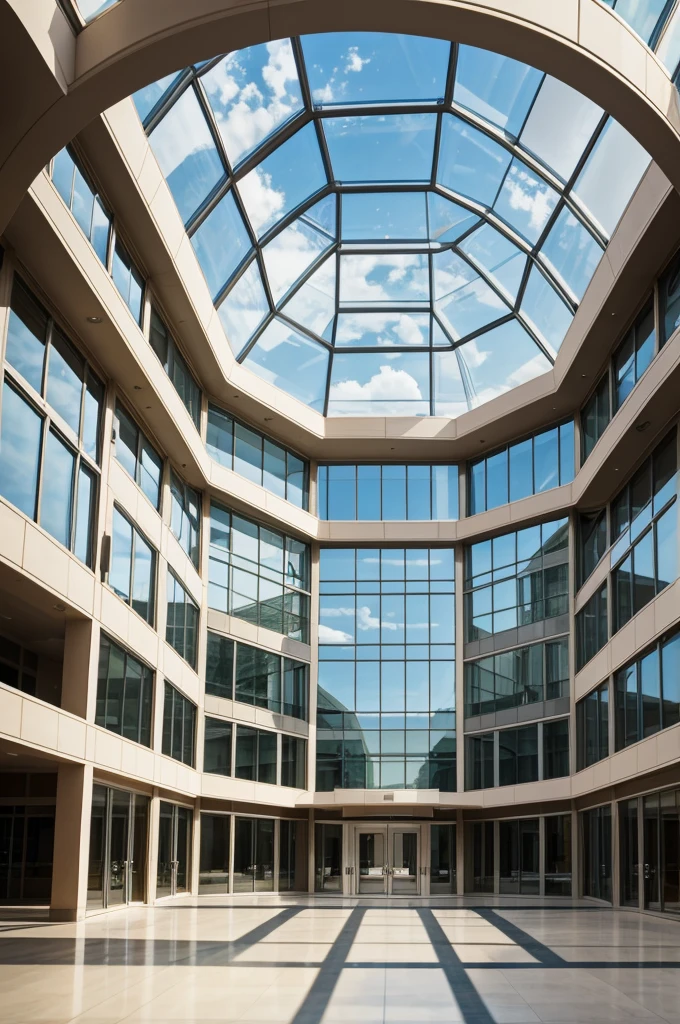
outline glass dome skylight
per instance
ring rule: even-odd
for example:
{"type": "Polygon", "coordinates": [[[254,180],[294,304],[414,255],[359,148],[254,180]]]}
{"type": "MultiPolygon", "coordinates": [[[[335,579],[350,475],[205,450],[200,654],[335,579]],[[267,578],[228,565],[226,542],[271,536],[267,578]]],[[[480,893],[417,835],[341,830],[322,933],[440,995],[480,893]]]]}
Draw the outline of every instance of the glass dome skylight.
{"type": "Polygon", "coordinates": [[[549,370],[608,241],[650,160],[647,154],[617,122],[584,96],[540,71],[492,52],[429,38],[367,33],[336,33],[281,40],[221,56],[151,85],[133,97],[190,237],[235,357],[255,373],[326,415],[457,415],[549,370]]]}

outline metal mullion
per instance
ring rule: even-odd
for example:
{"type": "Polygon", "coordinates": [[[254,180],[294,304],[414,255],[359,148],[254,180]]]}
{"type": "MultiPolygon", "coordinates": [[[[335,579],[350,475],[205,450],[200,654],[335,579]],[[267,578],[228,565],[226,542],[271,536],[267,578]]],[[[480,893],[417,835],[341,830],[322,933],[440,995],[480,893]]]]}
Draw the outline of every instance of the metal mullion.
{"type": "Polygon", "coordinates": [[[604,112],[601,118],[591,136],[588,143],[584,148],[574,170],[564,186],[564,191],[565,195],[571,192],[587,160],[599,139],[609,118],[608,112],[604,112]]]}
{"type": "Polygon", "coordinates": [[[295,114],[274,131],[252,152],[246,155],[242,161],[233,169],[232,180],[239,181],[252,170],[263,162],[277,149],[295,135],[298,131],[313,119],[308,111],[304,110],[295,114]]]}
{"type": "Polygon", "coordinates": [[[33,521],[39,525],[40,521],[40,517],[44,476],[45,453],[50,420],[48,415],[43,414],[42,417],[40,447],[38,463],[38,473],[36,493],[34,509],[33,521]]]}
{"type": "Polygon", "coordinates": [[[438,113],[441,109],[441,104],[434,100],[412,103],[405,102],[389,103],[367,103],[360,101],[353,103],[316,108],[312,109],[312,115],[315,120],[326,119],[336,119],[354,116],[386,116],[392,114],[404,115],[409,114],[438,113]]]}
{"type": "MultiPolygon", "coordinates": [[[[429,374],[430,396],[430,415],[434,415],[434,355],[433,332],[433,323],[435,296],[434,283],[434,271],[432,254],[428,254],[428,267],[430,294],[429,329],[429,374]]],[[[432,474],[430,470],[430,514],[432,511],[432,474]]],[[[426,204],[426,219],[427,217],[427,202],[426,204]]]]}
{"type": "Polygon", "coordinates": [[[228,178],[233,176],[231,165],[221,134],[218,127],[214,111],[210,103],[207,98],[203,85],[199,82],[196,76],[192,83],[194,86],[194,93],[206,119],[214,143],[228,178]]]}
{"type": "Polygon", "coordinates": [[[317,335],[309,329],[302,326],[288,316],[285,312],[281,311],[276,314],[277,318],[288,324],[300,333],[314,341],[330,351],[333,347],[329,342],[317,335]]]}
{"type": "Polygon", "coordinates": [[[675,0],[667,0],[665,5],[650,36],[648,44],[651,50],[655,51],[660,42],[662,36],[669,22],[675,6],[675,0]]]}
{"type": "Polygon", "coordinates": [[[358,314],[370,312],[381,313],[420,313],[429,314],[429,306],[424,304],[419,306],[405,304],[401,306],[395,303],[388,303],[386,302],[373,305],[360,306],[362,305],[343,304],[342,309],[338,312],[358,314]]]}
{"type": "Polygon", "coordinates": [[[399,241],[385,245],[382,241],[369,239],[344,244],[352,248],[344,248],[340,244],[340,250],[343,255],[369,255],[373,256],[386,255],[428,255],[433,251],[426,242],[418,246],[408,242],[399,243],[399,241]]]}
{"type": "Polygon", "coordinates": [[[430,184],[433,188],[436,183],[437,173],[441,143],[442,125],[443,114],[439,111],[437,118],[433,148],[432,165],[430,180],[430,184]]]}
{"type": "Polygon", "coordinates": [[[235,360],[239,363],[243,363],[257,343],[257,342],[268,326],[272,323],[275,318],[275,314],[272,312],[265,318],[259,328],[254,332],[249,341],[244,347],[235,360]]]}
{"type": "Polygon", "coordinates": [[[255,247],[240,262],[215,297],[212,304],[218,309],[248,269],[249,269],[253,262],[257,262],[257,248],[255,247]]]}
{"type": "MultiPolygon", "coordinates": [[[[517,313],[519,313],[526,289],[531,271],[537,263],[530,255],[526,260],[516,298],[513,308],[517,313]]],[[[572,308],[572,303],[570,303],[570,308],[572,308]]]]}
{"type": "Polygon", "coordinates": [[[487,272],[476,266],[464,251],[460,251],[456,250],[459,257],[465,263],[485,282],[503,303],[512,312],[514,307],[508,305],[507,299],[500,289],[491,279],[486,276],[487,272]]]}
{"type": "Polygon", "coordinates": [[[459,43],[452,42],[451,47],[447,70],[447,75],[445,89],[444,104],[450,108],[453,101],[453,94],[457,72],[459,43]]]}
{"type": "Polygon", "coordinates": [[[369,181],[345,182],[336,185],[342,193],[350,194],[355,193],[387,193],[426,192],[433,187],[428,180],[417,180],[400,182],[388,181],[383,182],[377,181],[369,181]]]}
{"type": "Polygon", "coordinates": [[[330,250],[337,250],[337,243],[333,242],[331,247],[323,252],[311,263],[307,269],[288,289],[281,300],[274,307],[283,306],[300,290],[320,267],[330,258],[335,254],[330,250]]]}
{"type": "Polygon", "coordinates": [[[519,141],[524,130],[532,113],[539,94],[548,75],[544,73],[540,82],[535,92],[516,137],[516,144],[519,145],[519,141]]]}
{"type": "Polygon", "coordinates": [[[178,77],[167,93],[161,97],[143,122],[143,129],[148,137],[176,102],[187,90],[195,79],[195,73],[192,67],[186,67],[180,72],[178,77]]]}
{"type": "Polygon", "coordinates": [[[335,186],[328,183],[320,189],[311,194],[288,213],[267,230],[260,239],[256,240],[256,246],[263,248],[276,236],[320,201],[330,195],[334,194],[336,190],[335,186]]]}

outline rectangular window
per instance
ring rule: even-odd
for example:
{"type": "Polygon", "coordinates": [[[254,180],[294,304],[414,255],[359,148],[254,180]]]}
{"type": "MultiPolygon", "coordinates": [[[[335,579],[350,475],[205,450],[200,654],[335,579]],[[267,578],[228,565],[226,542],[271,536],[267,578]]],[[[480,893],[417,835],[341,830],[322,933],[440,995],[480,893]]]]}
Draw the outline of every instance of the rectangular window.
{"type": "Polygon", "coordinates": [[[320,550],[317,788],[417,789],[428,788],[452,793],[456,787],[455,636],[454,548],[334,548],[320,550]]]}
{"type": "Polygon", "coordinates": [[[310,550],[307,544],[260,525],[213,503],[211,509],[210,557],[208,598],[208,606],[308,644],[309,628],[310,550]]]}
{"type": "Polygon", "coordinates": [[[160,493],[163,463],[161,458],[142,431],[117,401],[115,411],[115,457],[136,483],[157,510],[160,505],[160,493]]]}
{"type": "Polygon", "coordinates": [[[59,706],[60,702],[60,682],[58,690],[55,686],[50,694],[45,688],[38,693],[37,677],[38,671],[38,655],[5,637],[0,636],[0,682],[33,696],[37,696],[59,706]]]}
{"type": "Polygon", "coordinates": [[[86,363],[19,279],[15,276],[8,318],[5,379],[2,390],[2,414],[0,424],[0,493],[91,568],[93,563],[93,528],[98,490],[99,432],[104,389],[86,363]]]}
{"type": "Polygon", "coordinates": [[[277,777],[277,733],[250,728],[239,724],[236,728],[236,745],[235,776],[239,778],[276,785],[277,777]]]}
{"type": "Polygon", "coordinates": [[[206,693],[260,707],[307,721],[308,665],[241,642],[237,642],[208,630],[206,678],[206,693]],[[234,679],[234,661],[236,668],[234,679]]]}
{"type": "Polygon", "coordinates": [[[141,326],[143,310],[144,278],[137,269],[130,255],[120,239],[116,237],[113,250],[111,274],[116,287],[137,323],[141,326]]]}
{"type": "Polygon", "coordinates": [[[480,640],[492,635],[544,620],[567,615],[569,602],[568,571],[569,540],[567,518],[534,526],[467,546],[465,552],[465,633],[467,642],[480,640]]]}
{"type": "Polygon", "coordinates": [[[608,640],[607,595],[607,582],[591,597],[575,618],[577,672],[603,648],[608,640]]]}
{"type": "Polygon", "coordinates": [[[581,462],[584,463],[589,456],[611,420],[610,384],[609,373],[606,372],[581,411],[581,462]]]}
{"type": "Polygon", "coordinates": [[[118,508],[114,506],[112,523],[111,560],[108,575],[109,584],[116,594],[129,605],[150,624],[154,622],[157,553],[138,530],[118,508]]]}
{"type": "Polygon", "coordinates": [[[102,264],[106,267],[112,219],[101,197],[90,181],[80,162],[71,147],[67,146],[54,157],[51,166],[51,176],[54,184],[62,198],[73,214],[81,229],[92,245],[102,264]]]}
{"type": "Polygon", "coordinates": [[[306,771],[306,740],[283,734],[282,741],[281,785],[301,789],[305,789],[306,771]]]}
{"type": "Polygon", "coordinates": [[[653,302],[651,298],[613,355],[614,395],[614,413],[619,409],[652,361],[656,348],[656,337],[653,302]]]}
{"type": "Polygon", "coordinates": [[[677,431],[673,430],[641,467],[612,503],[610,515],[613,617],[612,630],[616,632],[659,593],[678,577],[677,431]]]}
{"type": "Polygon", "coordinates": [[[543,723],[543,779],[550,779],[569,776],[569,720],[565,718],[543,723]]]}
{"type": "Polygon", "coordinates": [[[567,696],[569,691],[569,666],[568,637],[548,643],[541,643],[508,651],[465,663],[465,718],[567,696]]]}
{"type": "Polygon", "coordinates": [[[206,694],[232,700],[234,696],[234,681],[233,677],[235,641],[208,630],[207,637],[206,683],[206,694]]]}
{"type": "Polygon", "coordinates": [[[577,587],[580,588],[590,576],[605,554],[607,547],[607,518],[606,509],[597,512],[581,514],[578,519],[577,537],[578,549],[577,572],[577,587]]]}
{"type": "Polygon", "coordinates": [[[466,737],[465,743],[466,747],[465,782],[466,790],[493,788],[494,784],[494,732],[466,737]]]}
{"type": "Polygon", "coordinates": [[[609,684],[603,683],[576,704],[577,756],[577,772],[609,756],[609,684]]]}
{"type": "Polygon", "coordinates": [[[574,475],[574,424],[571,420],[558,426],[534,435],[469,464],[468,469],[468,514],[472,515],[572,482],[574,475]]]}
{"type": "Polygon", "coordinates": [[[173,686],[165,680],[164,693],[162,747],[162,753],[184,763],[191,767],[195,767],[195,747],[196,705],[183,695],[173,686]]]}
{"type": "Polygon", "coordinates": [[[149,332],[149,341],[193,421],[196,428],[200,432],[201,398],[201,392],[183,357],[177,347],[176,343],[156,309],[152,306],[149,332]]]}
{"type": "Polygon", "coordinates": [[[153,674],[151,670],[108,638],[102,634],[100,645],[98,682],[95,723],[121,736],[147,746],[151,746],[151,734],[153,691],[153,674]]]}
{"type": "Polygon", "coordinates": [[[500,730],[498,734],[499,753],[498,758],[498,785],[503,786],[538,781],[539,777],[538,750],[538,726],[536,724],[514,729],[508,729],[500,730]]]}
{"type": "Polygon", "coordinates": [[[376,465],[331,464],[318,466],[318,515],[321,520],[365,521],[380,520],[452,521],[458,519],[458,467],[454,465],[376,465]]]}
{"type": "Polygon", "coordinates": [[[659,283],[660,307],[660,319],[662,334],[660,340],[660,345],[664,345],[673,335],[680,325],[680,259],[677,255],[662,277],[659,283]]]}
{"type": "Polygon", "coordinates": [[[232,776],[232,736],[233,732],[232,723],[222,719],[206,716],[204,731],[204,759],[203,772],[228,776],[232,776]]]}
{"type": "Polygon", "coordinates": [[[199,569],[200,527],[200,495],[191,488],[171,469],[170,474],[171,509],[171,530],[182,548],[191,560],[195,568],[199,569]]]}
{"type": "Polygon", "coordinates": [[[167,582],[167,601],[166,640],[189,664],[192,668],[196,667],[199,610],[197,605],[170,569],[168,569],[167,582]]]}
{"type": "Polygon", "coordinates": [[[614,682],[616,707],[615,720],[615,747],[617,751],[680,722],[680,633],[676,633],[663,639],[627,666],[615,673],[614,682]]]}
{"type": "Polygon", "coordinates": [[[212,404],[209,405],[206,444],[207,451],[214,460],[300,508],[309,509],[309,464],[289,450],[251,428],[233,419],[230,415],[212,404]]]}

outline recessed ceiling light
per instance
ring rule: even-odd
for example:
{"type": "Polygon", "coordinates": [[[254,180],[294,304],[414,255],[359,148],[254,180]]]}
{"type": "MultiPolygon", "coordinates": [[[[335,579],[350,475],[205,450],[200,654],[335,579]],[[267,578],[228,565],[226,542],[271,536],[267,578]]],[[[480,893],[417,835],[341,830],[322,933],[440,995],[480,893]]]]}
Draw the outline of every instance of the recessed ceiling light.
{"type": "Polygon", "coordinates": [[[636,431],[641,433],[645,431],[650,427],[651,423],[647,420],[640,423],[636,425],[636,431]]]}
{"type": "Polygon", "coordinates": [[[58,602],[53,605],[54,609],[55,609],[61,612],[66,610],[66,606],[62,603],[58,602]]]}
{"type": "Polygon", "coordinates": [[[101,324],[103,319],[101,316],[90,316],[86,317],[86,322],[93,324],[101,324]]]}
{"type": "Polygon", "coordinates": [[[581,377],[585,379],[588,375],[584,373],[583,374],[582,372],[581,377]]]}
{"type": "Polygon", "coordinates": [[[17,757],[20,756],[16,753],[11,751],[5,751],[6,755],[9,756],[13,757],[17,757]]]}
{"type": "Polygon", "coordinates": [[[136,391],[140,391],[142,390],[142,386],[139,385],[135,385],[133,389],[136,391]]]}
{"type": "Polygon", "coordinates": [[[270,416],[271,417],[264,417],[264,422],[269,422],[274,418],[270,416]]]}

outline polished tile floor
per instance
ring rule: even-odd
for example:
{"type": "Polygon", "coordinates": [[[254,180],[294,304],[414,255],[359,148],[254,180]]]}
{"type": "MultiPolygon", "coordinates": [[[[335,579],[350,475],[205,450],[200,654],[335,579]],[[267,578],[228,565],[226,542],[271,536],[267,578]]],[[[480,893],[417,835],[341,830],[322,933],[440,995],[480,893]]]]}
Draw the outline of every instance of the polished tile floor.
{"type": "Polygon", "coordinates": [[[139,1024],[143,1022],[284,1024],[425,1024],[430,1021],[475,1024],[591,1024],[634,1021],[680,1024],[680,921],[604,909],[576,901],[488,897],[377,902],[332,898],[251,896],[183,898],[151,908],[136,908],[96,916],[79,925],[49,925],[35,918],[7,915],[0,923],[0,1021],[15,1024],[139,1024]]]}

